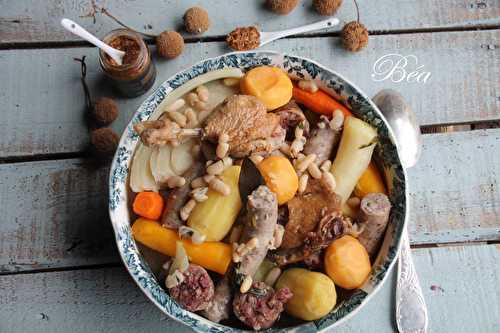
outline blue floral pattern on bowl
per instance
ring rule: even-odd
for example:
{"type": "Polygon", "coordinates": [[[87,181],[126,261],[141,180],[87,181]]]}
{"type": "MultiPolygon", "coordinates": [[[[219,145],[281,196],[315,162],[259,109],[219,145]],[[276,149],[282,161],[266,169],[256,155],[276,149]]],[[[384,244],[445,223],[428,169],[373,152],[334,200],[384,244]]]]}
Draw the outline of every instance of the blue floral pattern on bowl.
{"type": "Polygon", "coordinates": [[[169,78],[150,96],[141,105],[123,133],[111,167],[109,181],[109,211],[119,251],[123,261],[132,277],[145,294],[167,315],[199,332],[238,332],[242,330],[215,323],[181,308],[164,290],[144,260],[131,234],[131,219],[128,195],[128,175],[133,153],[139,139],[132,128],[135,123],[148,119],[167,95],[180,86],[199,75],[215,70],[230,67],[246,70],[259,65],[270,65],[280,67],[289,73],[290,77],[311,79],[315,80],[320,87],[332,95],[350,105],[354,114],[377,128],[380,140],[374,155],[384,169],[393,206],[390,221],[381,250],[376,260],[370,277],[361,289],[354,292],[350,298],[336,305],[335,309],[321,319],[285,329],[269,329],[265,332],[315,332],[334,327],[346,320],[356,312],[379,290],[389,271],[395,262],[401,241],[401,236],[408,214],[408,196],[406,186],[406,174],[401,165],[393,134],[380,112],[367,96],[354,85],[337,73],[309,59],[279,53],[262,51],[263,52],[236,52],[205,60],[169,78]]]}

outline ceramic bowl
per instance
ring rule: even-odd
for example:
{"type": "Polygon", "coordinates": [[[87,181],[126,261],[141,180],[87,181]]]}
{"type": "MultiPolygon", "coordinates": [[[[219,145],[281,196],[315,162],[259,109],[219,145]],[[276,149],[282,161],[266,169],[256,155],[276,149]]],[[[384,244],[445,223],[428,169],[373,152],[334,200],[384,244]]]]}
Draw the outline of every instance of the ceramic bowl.
{"type": "Polygon", "coordinates": [[[129,202],[128,177],[133,153],[139,139],[133,129],[133,124],[148,119],[165,97],[175,89],[196,76],[218,69],[229,67],[236,67],[245,70],[261,65],[270,65],[282,67],[291,77],[313,79],[325,90],[337,98],[346,101],[352,108],[352,112],[358,117],[376,127],[380,138],[380,143],[375,152],[375,156],[384,170],[393,207],[390,220],[382,246],[370,276],[366,283],[346,300],[341,302],[326,316],[317,320],[286,328],[268,329],[269,332],[289,331],[302,332],[315,332],[336,326],[349,318],[365,305],[381,287],[396,259],[408,213],[408,198],[406,186],[406,175],[400,161],[394,137],[385,119],[371,100],[356,86],[336,72],[308,59],[289,55],[262,51],[264,52],[236,52],[204,60],[166,80],[159,88],[142,103],[125,130],[122,136],[110,170],[109,187],[109,211],[116,238],[118,249],[125,265],[135,282],[151,301],[167,315],[199,332],[237,332],[241,330],[212,322],[196,314],[183,309],[166,293],[141,254],[138,247],[131,234],[131,215],[129,202]]]}

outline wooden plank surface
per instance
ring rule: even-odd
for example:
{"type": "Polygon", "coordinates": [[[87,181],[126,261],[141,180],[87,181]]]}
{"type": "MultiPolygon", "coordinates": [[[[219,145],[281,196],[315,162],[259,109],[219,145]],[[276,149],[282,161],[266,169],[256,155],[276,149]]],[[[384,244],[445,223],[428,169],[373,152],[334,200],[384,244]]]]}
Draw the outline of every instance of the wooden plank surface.
{"type": "MultiPolygon", "coordinates": [[[[114,268],[0,276],[0,332],[18,331],[23,332],[120,332],[127,331],[156,332],[160,331],[191,332],[186,327],[169,319],[146,298],[122,267],[114,268]]],[[[428,308],[430,320],[429,332],[479,332],[490,333],[499,331],[500,295],[498,284],[500,277],[500,248],[493,245],[437,248],[413,250],[415,262],[428,308]]],[[[391,332],[395,331],[393,315],[394,283],[394,270],[378,294],[348,322],[335,329],[335,332],[349,333],[360,332],[391,332]]]]}
{"type": "MultiPolygon", "coordinates": [[[[114,241],[107,215],[106,189],[107,185],[107,168],[93,168],[80,159],[61,160],[8,164],[0,165],[0,223],[2,229],[0,239],[0,272],[6,272],[118,262],[114,249],[114,241]]],[[[449,135],[435,134],[424,136],[424,148],[421,162],[409,172],[411,201],[410,233],[412,244],[429,244],[449,242],[500,240],[500,198],[498,165],[500,165],[500,157],[497,153],[500,142],[500,129],[457,132],[449,135]]]]}
{"type": "MultiPolygon", "coordinates": [[[[362,22],[372,31],[381,31],[484,26],[496,26],[500,24],[500,3],[495,0],[475,1],[453,0],[440,1],[428,0],[399,1],[383,0],[374,1],[366,0],[358,0],[360,6],[362,22]]],[[[108,18],[97,15],[96,23],[89,17],[83,18],[90,10],[90,0],[49,1],[23,0],[16,1],[0,0],[0,41],[6,43],[72,41],[81,40],[62,29],[59,22],[62,17],[74,18],[91,32],[101,36],[118,26],[108,18]]],[[[204,36],[223,36],[238,26],[257,25],[264,31],[280,30],[318,21],[324,18],[315,13],[311,6],[311,1],[303,1],[292,13],[285,17],[275,15],[264,8],[263,1],[253,1],[239,0],[229,2],[225,0],[213,0],[203,4],[208,11],[213,25],[204,36]]],[[[181,1],[169,0],[160,2],[152,0],[139,1],[97,0],[98,4],[104,4],[115,15],[131,26],[146,32],[158,33],[166,29],[182,31],[182,16],[185,10],[193,5],[199,5],[201,1],[191,0],[181,1]]],[[[356,18],[353,1],[345,1],[337,14],[342,24],[356,18]]],[[[340,27],[330,29],[337,32],[340,27]]]]}
{"type": "MultiPolygon", "coordinates": [[[[500,78],[497,74],[500,70],[500,47],[495,46],[500,37],[500,30],[493,31],[453,32],[372,36],[368,50],[356,54],[348,53],[339,46],[337,38],[302,38],[277,41],[267,49],[282,51],[311,58],[337,71],[354,82],[371,97],[382,88],[392,88],[400,91],[414,109],[421,125],[500,119],[500,78]],[[371,78],[373,64],[382,56],[390,53],[417,56],[419,63],[432,75],[426,84],[385,81],[377,82],[371,78]]],[[[83,121],[84,103],[79,77],[80,68],[73,58],[88,55],[88,81],[95,97],[102,95],[114,96],[103,77],[97,61],[97,52],[95,48],[60,48],[62,49],[10,50],[0,51],[0,66],[3,70],[0,82],[0,109],[5,117],[0,124],[0,157],[73,152],[83,151],[88,143],[88,134],[83,121]]],[[[224,44],[218,42],[189,44],[181,57],[171,61],[157,61],[158,75],[156,86],[173,74],[205,58],[221,54],[227,51],[224,44]]],[[[113,126],[118,132],[122,131],[131,116],[146,96],[133,99],[117,98],[122,113],[113,126]]]]}
{"type": "Polygon", "coordinates": [[[118,261],[114,237],[107,210],[107,196],[108,168],[95,166],[83,160],[70,160],[48,161],[7,165],[0,165],[0,211],[2,215],[0,219],[1,230],[0,237],[0,246],[2,255],[0,261],[0,272],[29,270],[52,267],[66,267],[75,265],[98,264],[118,261]]]}

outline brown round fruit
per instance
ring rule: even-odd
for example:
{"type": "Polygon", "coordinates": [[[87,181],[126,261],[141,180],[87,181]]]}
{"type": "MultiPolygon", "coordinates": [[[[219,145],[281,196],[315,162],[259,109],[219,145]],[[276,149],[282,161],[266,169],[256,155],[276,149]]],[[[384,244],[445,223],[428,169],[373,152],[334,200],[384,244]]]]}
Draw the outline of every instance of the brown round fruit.
{"type": "Polygon", "coordinates": [[[194,6],[196,7],[189,8],[185,13],[183,17],[185,28],[188,32],[195,34],[200,34],[208,30],[210,23],[208,12],[204,9],[200,7],[194,6]]]}
{"type": "Polygon", "coordinates": [[[118,107],[116,103],[113,99],[105,97],[99,97],[95,102],[92,109],[92,115],[96,122],[101,125],[106,126],[112,123],[117,117],[119,112],[118,107]]]}
{"type": "Polygon", "coordinates": [[[344,48],[350,51],[356,52],[362,49],[368,44],[368,40],[369,36],[368,31],[364,25],[356,21],[353,21],[346,24],[343,28],[341,34],[341,38],[344,48]]]}
{"type": "Polygon", "coordinates": [[[91,136],[91,141],[92,145],[97,153],[105,155],[112,154],[116,150],[119,141],[119,137],[112,129],[108,127],[103,127],[105,128],[100,128],[92,131],[91,136]]]}
{"type": "Polygon", "coordinates": [[[184,40],[182,36],[178,33],[174,31],[163,31],[156,39],[157,51],[160,56],[168,59],[172,59],[177,57],[183,52],[184,46],[184,40]]]}
{"type": "Polygon", "coordinates": [[[342,0],[313,0],[313,6],[317,12],[321,15],[327,15],[329,16],[335,14],[338,9],[341,5],[342,4],[342,0]]]}
{"type": "Polygon", "coordinates": [[[289,13],[297,6],[298,2],[298,0],[267,0],[266,3],[267,7],[272,11],[276,13],[281,15],[285,15],[289,13]]]}

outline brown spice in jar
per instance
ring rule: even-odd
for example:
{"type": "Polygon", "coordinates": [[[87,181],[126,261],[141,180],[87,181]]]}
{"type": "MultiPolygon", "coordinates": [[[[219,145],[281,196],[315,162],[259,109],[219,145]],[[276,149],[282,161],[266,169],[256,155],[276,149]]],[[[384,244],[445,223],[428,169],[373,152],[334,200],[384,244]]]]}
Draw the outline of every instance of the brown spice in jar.
{"type": "Polygon", "coordinates": [[[237,28],[227,35],[226,41],[229,46],[233,49],[239,51],[249,50],[254,49],[259,47],[260,41],[260,34],[258,30],[255,26],[250,26],[248,27],[239,27],[237,28]]]}
{"type": "MultiPolygon", "coordinates": [[[[126,65],[134,63],[138,57],[140,52],[140,47],[137,42],[132,39],[125,36],[118,36],[109,43],[111,47],[126,52],[122,60],[122,65],[126,65]]],[[[110,57],[107,54],[105,59],[113,65],[116,66],[119,65],[110,57]]]]}

